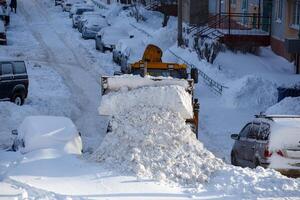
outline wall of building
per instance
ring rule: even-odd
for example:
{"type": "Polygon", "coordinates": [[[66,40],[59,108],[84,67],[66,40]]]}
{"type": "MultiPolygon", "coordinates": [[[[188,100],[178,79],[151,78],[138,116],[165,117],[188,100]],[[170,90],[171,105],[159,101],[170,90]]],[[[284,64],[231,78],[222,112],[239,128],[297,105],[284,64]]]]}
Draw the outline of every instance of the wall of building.
{"type": "Polygon", "coordinates": [[[208,1],[210,0],[184,0],[183,3],[183,21],[189,24],[196,24],[198,25],[204,22],[208,19],[209,8],[209,4],[208,1]]]}

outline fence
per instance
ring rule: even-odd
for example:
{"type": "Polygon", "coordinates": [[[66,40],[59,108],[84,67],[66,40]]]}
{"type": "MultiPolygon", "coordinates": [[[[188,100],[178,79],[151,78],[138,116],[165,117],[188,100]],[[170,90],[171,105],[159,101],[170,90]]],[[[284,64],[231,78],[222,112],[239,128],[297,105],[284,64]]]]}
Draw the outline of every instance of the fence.
{"type": "MultiPolygon", "coordinates": [[[[214,80],[201,70],[197,68],[198,69],[199,73],[199,74],[203,79],[206,84],[215,92],[217,92],[221,96],[225,88],[229,88],[225,86],[224,86],[216,81],[214,80]]],[[[184,59],[177,55],[173,52],[171,50],[167,50],[178,59],[181,60],[187,65],[191,68],[196,68],[194,65],[189,63],[184,59]]]]}

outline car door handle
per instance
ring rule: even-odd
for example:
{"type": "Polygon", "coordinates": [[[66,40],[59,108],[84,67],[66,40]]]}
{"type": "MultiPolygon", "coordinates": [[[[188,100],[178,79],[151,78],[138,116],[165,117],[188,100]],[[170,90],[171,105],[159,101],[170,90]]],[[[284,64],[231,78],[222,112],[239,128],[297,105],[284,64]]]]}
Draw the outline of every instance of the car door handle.
{"type": "Polygon", "coordinates": [[[255,146],[252,146],[251,149],[255,149],[255,146]]]}
{"type": "Polygon", "coordinates": [[[242,145],[242,147],[246,147],[246,145],[242,145]]]}

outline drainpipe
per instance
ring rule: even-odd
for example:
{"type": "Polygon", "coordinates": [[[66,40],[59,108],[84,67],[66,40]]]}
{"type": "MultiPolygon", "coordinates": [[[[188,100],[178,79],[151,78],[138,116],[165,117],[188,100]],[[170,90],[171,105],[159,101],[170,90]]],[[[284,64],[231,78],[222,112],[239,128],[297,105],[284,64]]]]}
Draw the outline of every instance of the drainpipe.
{"type": "Polygon", "coordinates": [[[183,19],[182,12],[183,9],[182,0],[178,0],[178,39],[177,37],[178,41],[178,46],[182,46],[184,42],[183,43],[183,39],[182,30],[183,32],[182,23],[183,19]]]}

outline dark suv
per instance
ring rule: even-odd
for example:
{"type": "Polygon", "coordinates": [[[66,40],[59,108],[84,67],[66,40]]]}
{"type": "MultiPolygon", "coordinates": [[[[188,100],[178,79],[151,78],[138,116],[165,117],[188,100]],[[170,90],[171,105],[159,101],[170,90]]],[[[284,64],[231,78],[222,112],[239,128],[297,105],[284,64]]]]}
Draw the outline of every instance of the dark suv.
{"type": "Polygon", "coordinates": [[[258,115],[253,121],[246,124],[239,134],[232,134],[231,137],[235,142],[231,152],[231,164],[238,166],[254,168],[258,166],[266,167],[275,169],[283,174],[296,177],[300,177],[300,116],[274,115],[258,115]]]}
{"type": "Polygon", "coordinates": [[[25,62],[23,61],[0,61],[0,100],[9,100],[13,102],[18,105],[23,105],[23,104],[28,93],[28,87],[29,83],[25,62]]]}

